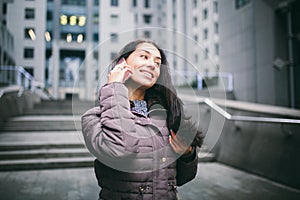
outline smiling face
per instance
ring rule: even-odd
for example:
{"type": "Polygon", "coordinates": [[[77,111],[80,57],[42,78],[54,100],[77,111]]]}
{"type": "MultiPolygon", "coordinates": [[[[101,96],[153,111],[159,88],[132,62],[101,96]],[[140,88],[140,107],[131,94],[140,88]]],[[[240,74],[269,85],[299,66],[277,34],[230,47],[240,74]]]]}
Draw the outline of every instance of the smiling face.
{"type": "Polygon", "coordinates": [[[161,55],[158,49],[153,45],[149,43],[142,43],[137,46],[137,47],[129,56],[126,60],[127,64],[131,66],[133,70],[131,77],[128,81],[127,85],[134,85],[135,88],[146,89],[147,89],[153,86],[156,82],[160,74],[161,59],[161,55]]]}

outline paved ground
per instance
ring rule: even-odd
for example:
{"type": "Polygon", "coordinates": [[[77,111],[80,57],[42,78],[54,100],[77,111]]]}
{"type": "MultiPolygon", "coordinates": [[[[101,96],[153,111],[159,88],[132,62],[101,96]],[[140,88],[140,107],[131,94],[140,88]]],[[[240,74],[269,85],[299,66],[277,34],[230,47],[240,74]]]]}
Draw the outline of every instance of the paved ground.
{"type": "MultiPolygon", "coordinates": [[[[218,163],[200,163],[198,173],[196,179],[178,189],[181,200],[246,200],[250,199],[261,200],[300,200],[300,191],[270,181],[232,168],[218,163]]],[[[97,198],[99,189],[96,182],[92,168],[79,168],[77,169],[39,170],[33,171],[0,172],[0,199],[7,200],[96,200],[97,198]]]]}

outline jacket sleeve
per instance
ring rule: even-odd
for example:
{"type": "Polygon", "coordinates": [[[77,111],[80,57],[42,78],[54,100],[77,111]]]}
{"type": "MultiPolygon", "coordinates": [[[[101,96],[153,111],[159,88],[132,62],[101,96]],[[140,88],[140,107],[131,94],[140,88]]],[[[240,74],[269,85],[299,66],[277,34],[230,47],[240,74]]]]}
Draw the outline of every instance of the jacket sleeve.
{"type": "Polygon", "coordinates": [[[99,107],[95,107],[84,113],[81,119],[82,127],[82,133],[88,150],[95,156],[100,159],[104,157],[115,158],[123,158],[138,152],[138,138],[134,137],[135,133],[135,125],[134,116],[131,112],[128,97],[128,89],[121,83],[113,83],[105,85],[101,88],[99,97],[100,105],[99,107]]]}
{"type": "Polygon", "coordinates": [[[192,151],[191,155],[185,156],[184,155],[180,157],[177,161],[176,167],[177,169],[177,174],[176,179],[178,187],[179,186],[181,186],[190,181],[194,179],[197,173],[197,169],[198,161],[197,151],[196,147],[193,147],[193,153],[192,151]]]}

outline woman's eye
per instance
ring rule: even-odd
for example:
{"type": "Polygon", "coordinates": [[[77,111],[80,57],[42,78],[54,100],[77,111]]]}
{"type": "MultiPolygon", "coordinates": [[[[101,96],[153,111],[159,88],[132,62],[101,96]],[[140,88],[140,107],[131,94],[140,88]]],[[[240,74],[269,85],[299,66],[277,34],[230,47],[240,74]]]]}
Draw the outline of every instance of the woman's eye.
{"type": "Polygon", "coordinates": [[[147,59],[147,56],[145,55],[141,55],[142,58],[147,59]]]}

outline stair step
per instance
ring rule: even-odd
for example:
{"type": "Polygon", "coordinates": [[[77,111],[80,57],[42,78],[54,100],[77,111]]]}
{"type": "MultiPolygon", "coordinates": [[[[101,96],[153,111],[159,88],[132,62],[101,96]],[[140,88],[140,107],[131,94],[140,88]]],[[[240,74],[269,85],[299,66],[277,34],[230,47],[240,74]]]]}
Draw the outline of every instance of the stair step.
{"type": "Polygon", "coordinates": [[[20,150],[44,148],[82,148],[84,145],[84,140],[81,132],[77,131],[53,131],[33,132],[29,132],[23,131],[25,132],[4,132],[0,134],[0,150],[20,150]]]}
{"type": "Polygon", "coordinates": [[[27,143],[29,144],[23,143],[14,143],[16,144],[11,143],[9,144],[0,144],[0,151],[14,151],[27,150],[42,149],[59,148],[63,149],[72,148],[84,148],[84,146],[83,144],[71,143],[60,143],[62,144],[56,143],[51,143],[39,144],[27,143]]]}
{"type": "Polygon", "coordinates": [[[82,128],[80,126],[76,127],[77,126],[73,123],[72,122],[66,123],[59,122],[55,123],[52,122],[51,124],[47,124],[41,123],[37,124],[33,123],[29,124],[30,123],[22,124],[14,124],[16,123],[6,125],[3,130],[8,132],[11,131],[11,132],[16,131],[21,131],[19,132],[26,131],[67,131],[78,130],[82,128]]]}
{"type": "Polygon", "coordinates": [[[25,170],[30,170],[45,169],[64,168],[91,167],[93,166],[93,162],[95,158],[91,157],[77,157],[73,158],[59,158],[41,159],[11,160],[0,161],[0,171],[4,171],[25,170]]]}
{"type": "Polygon", "coordinates": [[[207,145],[203,144],[200,149],[199,153],[198,154],[198,161],[201,162],[214,162],[215,160],[215,154],[211,152],[210,151],[210,150],[207,145]]]}
{"type": "Polygon", "coordinates": [[[0,171],[13,170],[25,170],[46,169],[63,168],[86,167],[93,167],[94,157],[89,153],[84,144],[83,137],[81,133],[81,115],[89,109],[95,106],[95,102],[65,100],[63,101],[43,101],[39,104],[34,105],[34,108],[25,111],[25,115],[11,118],[4,124],[4,128],[0,134],[0,171]]]}
{"type": "Polygon", "coordinates": [[[11,118],[5,125],[3,131],[53,131],[57,130],[62,131],[69,131],[78,129],[80,130],[81,129],[81,125],[80,121],[81,119],[79,115],[59,115],[55,116],[43,115],[34,115],[32,116],[24,116],[11,118]]]}
{"type": "Polygon", "coordinates": [[[23,113],[26,115],[70,115],[74,114],[77,115],[81,115],[85,113],[88,109],[75,109],[77,110],[68,109],[62,108],[64,109],[51,109],[47,108],[49,109],[40,109],[28,110],[23,113]]]}
{"type": "Polygon", "coordinates": [[[89,109],[93,107],[98,106],[98,102],[86,101],[82,101],[74,100],[76,101],[68,100],[64,100],[62,101],[58,100],[56,101],[42,101],[41,103],[34,105],[33,109],[26,110],[24,114],[27,115],[43,114],[52,115],[70,114],[70,115],[74,114],[81,115],[89,109]]]}
{"type": "Polygon", "coordinates": [[[0,151],[0,160],[6,160],[23,159],[44,158],[60,158],[66,157],[64,158],[75,157],[91,157],[91,154],[84,148],[65,148],[57,149],[59,148],[55,148],[53,149],[40,149],[22,150],[4,151],[0,151]]]}
{"type": "Polygon", "coordinates": [[[198,161],[201,162],[214,162],[215,160],[215,155],[214,153],[210,153],[204,152],[206,153],[202,152],[199,152],[198,155],[198,161]]]}

